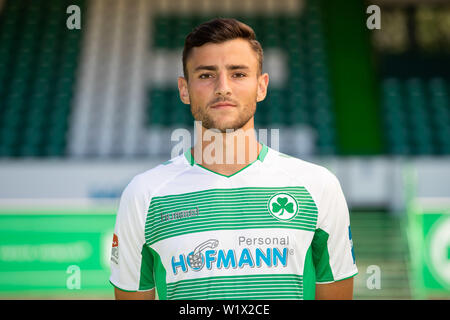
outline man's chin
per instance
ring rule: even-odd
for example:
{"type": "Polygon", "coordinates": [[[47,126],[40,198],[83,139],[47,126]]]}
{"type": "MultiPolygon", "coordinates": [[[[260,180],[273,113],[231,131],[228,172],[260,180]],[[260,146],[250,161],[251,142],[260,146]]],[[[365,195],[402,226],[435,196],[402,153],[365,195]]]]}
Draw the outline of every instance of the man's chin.
{"type": "Polygon", "coordinates": [[[240,129],[243,129],[250,120],[251,119],[245,120],[238,120],[234,119],[227,121],[223,118],[222,121],[212,121],[211,124],[210,128],[206,128],[211,130],[215,129],[223,133],[231,132],[236,131],[240,129]]]}

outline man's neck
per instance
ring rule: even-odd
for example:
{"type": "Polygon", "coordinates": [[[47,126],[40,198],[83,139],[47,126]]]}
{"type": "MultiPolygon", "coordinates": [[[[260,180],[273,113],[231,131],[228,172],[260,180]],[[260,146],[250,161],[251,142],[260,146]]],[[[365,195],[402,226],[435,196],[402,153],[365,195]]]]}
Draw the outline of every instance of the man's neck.
{"type": "Polygon", "coordinates": [[[242,129],[226,133],[216,132],[202,128],[202,134],[195,146],[191,149],[191,153],[196,163],[214,172],[224,175],[229,176],[237,172],[256,160],[259,154],[262,149],[262,145],[258,142],[253,128],[245,130],[242,129]]]}

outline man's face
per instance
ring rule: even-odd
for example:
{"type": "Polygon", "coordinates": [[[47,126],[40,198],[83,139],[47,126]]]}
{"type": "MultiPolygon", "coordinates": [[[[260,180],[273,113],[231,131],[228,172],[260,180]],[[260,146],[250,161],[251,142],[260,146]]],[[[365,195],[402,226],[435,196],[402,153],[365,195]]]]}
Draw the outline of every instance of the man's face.
{"type": "Polygon", "coordinates": [[[268,74],[258,75],[258,64],[257,55],[245,39],[235,39],[218,44],[208,43],[200,47],[194,47],[191,52],[186,65],[189,81],[180,76],[178,81],[180,96],[183,102],[191,105],[191,111],[195,119],[202,122],[202,126],[208,129],[217,129],[224,133],[227,128],[236,130],[242,128],[247,129],[245,125],[253,127],[253,117],[256,110],[256,103],[264,99],[267,91],[268,74]]]}

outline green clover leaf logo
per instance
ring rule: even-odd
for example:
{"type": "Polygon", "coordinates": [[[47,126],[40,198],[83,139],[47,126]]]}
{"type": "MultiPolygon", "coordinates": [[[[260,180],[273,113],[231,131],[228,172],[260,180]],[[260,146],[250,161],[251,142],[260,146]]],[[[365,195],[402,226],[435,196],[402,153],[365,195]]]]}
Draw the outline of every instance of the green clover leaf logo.
{"type": "Polygon", "coordinates": [[[283,215],[285,210],[289,213],[293,213],[294,211],[294,204],[291,202],[288,203],[288,198],[286,197],[278,197],[276,203],[272,203],[272,210],[274,213],[278,213],[281,209],[281,214],[280,212],[279,216],[283,215]]]}
{"type": "Polygon", "coordinates": [[[267,208],[270,214],[277,219],[283,221],[287,221],[293,219],[297,215],[299,206],[297,200],[293,196],[288,193],[283,192],[279,192],[270,197],[267,204],[267,208]]]}

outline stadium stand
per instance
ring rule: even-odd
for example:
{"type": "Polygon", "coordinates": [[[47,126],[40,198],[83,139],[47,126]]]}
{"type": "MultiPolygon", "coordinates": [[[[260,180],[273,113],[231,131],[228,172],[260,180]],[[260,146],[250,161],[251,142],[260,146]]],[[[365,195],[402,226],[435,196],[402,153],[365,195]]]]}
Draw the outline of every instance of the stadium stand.
{"type": "MultiPolygon", "coordinates": [[[[123,79],[124,73],[131,74],[137,65],[128,65],[133,53],[128,50],[133,44],[133,40],[124,41],[135,28],[143,28],[127,17],[134,17],[133,7],[120,0],[108,5],[101,1],[90,1],[89,27],[86,31],[84,46],[80,41],[83,30],[68,30],[64,27],[66,15],[64,11],[68,3],[59,1],[44,1],[45,5],[21,1],[7,1],[1,16],[1,42],[0,65],[2,104],[1,108],[2,132],[0,138],[0,154],[4,157],[37,157],[75,155],[124,155],[127,144],[120,141],[125,132],[133,131],[129,125],[124,125],[122,120],[129,111],[125,93],[131,91],[123,79]],[[80,99],[74,99],[75,77],[82,49],[87,51],[85,64],[91,69],[79,73],[80,99]],[[108,18],[115,19],[114,28],[110,28],[108,18]],[[88,92],[83,92],[83,86],[95,86],[88,92]]],[[[318,130],[318,153],[336,153],[335,137],[336,133],[333,124],[332,100],[329,90],[324,39],[321,27],[319,8],[315,2],[310,2],[303,17],[280,15],[269,18],[265,16],[240,17],[253,27],[265,48],[280,48],[288,54],[289,86],[270,90],[267,100],[260,104],[256,121],[258,126],[308,124],[318,130]],[[286,27],[293,32],[285,33],[286,27]]],[[[147,115],[147,126],[158,125],[167,127],[191,125],[193,120],[188,109],[179,101],[176,86],[172,83],[171,87],[149,88],[147,115]]],[[[152,31],[154,39],[151,47],[156,49],[181,50],[185,35],[198,23],[213,16],[197,16],[161,15],[154,17],[152,31]]],[[[139,141],[139,132],[129,139],[139,141]]],[[[87,4],[80,2],[84,11],[87,4]]],[[[134,108],[133,114],[140,113],[134,108]]]]}
{"type": "Polygon", "coordinates": [[[444,79],[440,78],[434,78],[429,80],[418,78],[411,78],[404,80],[396,78],[387,78],[382,82],[383,106],[383,111],[385,126],[387,130],[386,136],[390,153],[396,155],[425,155],[438,154],[442,155],[449,154],[449,123],[448,92],[447,85],[444,79]]]}
{"type": "MultiPolygon", "coordinates": [[[[221,13],[220,9],[204,14],[171,10],[169,2],[138,1],[139,6],[130,6],[124,1],[114,1],[108,4],[100,0],[76,2],[87,15],[81,30],[68,30],[65,26],[67,1],[42,1],[38,4],[31,0],[4,1],[0,17],[0,157],[137,156],[151,153],[162,154],[166,149],[148,151],[150,147],[146,141],[151,128],[191,127],[193,119],[188,108],[179,99],[175,81],[158,81],[158,74],[175,68],[172,60],[179,59],[185,36],[199,23],[221,13]],[[176,58],[154,60],[151,70],[143,71],[155,52],[161,52],[176,58]],[[146,19],[146,12],[150,12],[152,19],[146,19]]],[[[286,80],[282,86],[270,86],[267,98],[258,105],[258,112],[255,119],[257,127],[289,127],[301,125],[309,127],[316,131],[315,151],[317,155],[339,155],[338,136],[326,44],[327,40],[320,8],[320,1],[308,1],[299,15],[278,11],[273,15],[261,14],[255,1],[246,1],[246,10],[257,14],[236,17],[254,28],[265,50],[276,49],[286,54],[286,80]]],[[[419,75],[412,77],[382,76],[380,112],[386,155],[448,155],[450,151],[449,133],[450,129],[448,80],[444,77],[423,78],[419,75]]]]}
{"type": "Polygon", "coordinates": [[[69,117],[75,79],[81,32],[77,31],[71,32],[66,28],[66,11],[69,1],[7,1],[4,5],[1,16],[0,39],[0,117],[1,124],[0,139],[0,157],[45,157],[64,156],[66,144],[66,134],[69,123],[69,117]]]}

